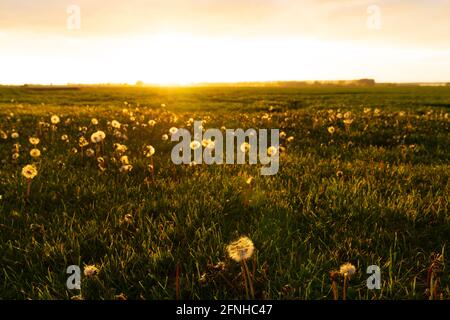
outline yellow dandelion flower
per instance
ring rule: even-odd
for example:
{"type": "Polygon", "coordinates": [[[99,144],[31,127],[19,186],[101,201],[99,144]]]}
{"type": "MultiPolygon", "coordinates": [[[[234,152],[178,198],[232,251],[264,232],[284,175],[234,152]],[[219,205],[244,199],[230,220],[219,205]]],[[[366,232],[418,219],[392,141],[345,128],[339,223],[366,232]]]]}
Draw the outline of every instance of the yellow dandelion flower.
{"type": "Polygon", "coordinates": [[[169,140],[168,139],[168,135],[167,134],[163,134],[162,136],[162,140],[165,141],[169,140]]]}
{"type": "Polygon", "coordinates": [[[333,134],[335,132],[335,128],[333,126],[329,126],[327,129],[330,134],[333,134]]]}
{"type": "Polygon", "coordinates": [[[19,134],[17,132],[13,132],[11,135],[11,138],[14,139],[18,139],[19,138],[19,134]]]}
{"type": "Polygon", "coordinates": [[[69,139],[67,134],[65,134],[61,136],[61,140],[65,142],[67,142],[69,139]]]}
{"type": "Polygon", "coordinates": [[[178,129],[175,127],[171,127],[169,130],[170,134],[173,135],[173,134],[177,133],[178,129]]]}
{"type": "Polygon", "coordinates": [[[148,122],[148,126],[149,125],[153,127],[156,123],[156,121],[154,120],[149,120],[148,122]]]}
{"type": "Polygon", "coordinates": [[[91,119],[91,124],[95,126],[98,125],[99,121],[98,123],[98,119],[94,118],[91,119]]]}
{"type": "Polygon", "coordinates": [[[287,142],[291,143],[292,142],[294,141],[294,137],[292,136],[291,136],[287,138],[287,142]]]}

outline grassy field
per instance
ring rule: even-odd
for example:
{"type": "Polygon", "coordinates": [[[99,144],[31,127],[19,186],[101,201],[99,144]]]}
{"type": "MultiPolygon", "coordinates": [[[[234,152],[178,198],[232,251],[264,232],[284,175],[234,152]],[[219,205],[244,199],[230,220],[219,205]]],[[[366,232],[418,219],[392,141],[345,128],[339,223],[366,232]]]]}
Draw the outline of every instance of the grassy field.
{"type": "MultiPolygon", "coordinates": [[[[449,126],[450,88],[399,87],[347,88],[71,88],[46,88],[0,87],[0,299],[70,299],[76,296],[88,299],[225,299],[247,298],[241,265],[228,257],[226,245],[242,236],[250,237],[255,247],[254,254],[247,262],[256,299],[333,299],[330,273],[348,261],[357,268],[349,282],[347,299],[450,299],[450,273],[447,256],[450,240],[449,188],[450,141],[449,126]],[[275,176],[260,176],[260,165],[174,165],[169,155],[175,142],[161,139],[171,127],[185,128],[189,118],[204,120],[204,128],[278,128],[286,134],[281,137],[280,171],[275,176]],[[99,272],[94,276],[82,276],[81,291],[66,289],[66,267],[95,265],[99,272]],[[381,290],[369,290],[366,286],[366,267],[377,264],[381,269],[381,290]],[[34,164],[39,172],[29,181],[20,173],[26,164],[34,164]],[[98,130],[105,131],[106,137],[101,144],[93,145],[89,137],[98,130]],[[30,136],[39,138],[40,157],[32,158],[30,136]],[[129,172],[120,172],[120,157],[126,154],[133,169],[129,172]],[[148,144],[155,148],[155,154],[148,159],[143,152],[148,144]],[[114,151],[116,142],[126,146],[126,152],[114,151]],[[79,137],[85,137],[90,144],[80,148],[79,137]],[[61,118],[59,123],[51,124],[53,114],[61,118]],[[113,119],[122,125],[113,129],[113,119]]],[[[336,284],[342,299],[343,278],[337,277],[336,284]]]]}

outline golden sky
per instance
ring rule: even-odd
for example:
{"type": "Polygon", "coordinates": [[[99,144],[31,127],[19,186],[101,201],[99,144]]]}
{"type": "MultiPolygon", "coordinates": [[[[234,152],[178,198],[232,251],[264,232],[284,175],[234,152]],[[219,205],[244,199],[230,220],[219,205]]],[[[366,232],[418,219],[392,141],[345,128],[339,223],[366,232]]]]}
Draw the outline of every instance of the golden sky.
{"type": "Polygon", "coordinates": [[[0,0],[0,83],[87,83],[124,82],[133,83],[139,80],[149,83],[173,83],[246,81],[374,78],[380,82],[450,81],[450,0],[210,0],[23,0],[0,0]]]}

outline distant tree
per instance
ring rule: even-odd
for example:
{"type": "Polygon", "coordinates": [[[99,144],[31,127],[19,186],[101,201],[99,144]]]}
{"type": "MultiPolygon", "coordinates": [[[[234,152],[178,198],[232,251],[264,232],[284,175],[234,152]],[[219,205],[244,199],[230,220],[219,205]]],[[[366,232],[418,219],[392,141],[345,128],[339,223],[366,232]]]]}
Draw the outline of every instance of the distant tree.
{"type": "Polygon", "coordinates": [[[135,85],[139,87],[142,87],[144,84],[144,82],[140,80],[138,80],[135,85]]]}

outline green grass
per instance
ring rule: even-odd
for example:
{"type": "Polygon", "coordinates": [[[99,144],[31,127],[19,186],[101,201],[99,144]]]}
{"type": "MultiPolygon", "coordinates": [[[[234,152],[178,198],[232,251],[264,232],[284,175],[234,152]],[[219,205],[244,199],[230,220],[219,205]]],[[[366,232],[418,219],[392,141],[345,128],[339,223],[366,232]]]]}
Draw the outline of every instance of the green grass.
{"type": "Polygon", "coordinates": [[[0,299],[67,299],[81,292],[66,290],[66,268],[70,265],[96,265],[101,272],[93,278],[82,277],[81,295],[86,299],[113,299],[122,292],[130,299],[176,299],[176,268],[180,266],[180,299],[228,299],[245,298],[240,265],[227,257],[226,245],[244,234],[254,241],[255,253],[248,263],[253,275],[256,299],[332,299],[330,273],[346,262],[354,263],[358,272],[350,281],[348,299],[428,299],[428,270],[437,254],[441,254],[440,265],[434,267],[434,277],[440,279],[437,293],[450,300],[450,277],[447,254],[450,243],[449,188],[450,139],[449,130],[450,88],[394,87],[355,88],[105,88],[80,88],[76,90],[58,90],[12,87],[0,87],[0,128],[8,137],[0,140],[0,299]],[[205,128],[279,128],[295,140],[290,143],[280,139],[286,149],[280,159],[280,170],[276,176],[259,176],[259,165],[177,166],[170,161],[172,142],[160,139],[172,127],[183,127],[189,118],[206,120],[205,128]],[[107,134],[102,154],[109,165],[105,173],[98,170],[96,157],[81,156],[78,139],[83,134],[87,139],[98,128],[107,134]],[[22,166],[34,162],[30,155],[29,136],[39,136],[42,155],[36,164],[39,172],[31,184],[31,195],[26,199],[26,181],[21,175],[22,166]],[[114,161],[113,146],[116,142],[126,144],[133,169],[129,174],[120,173],[114,161]],[[373,291],[366,288],[366,268],[374,263],[382,269],[382,289],[373,291]],[[147,167],[150,161],[142,155],[142,147],[148,144],[155,146],[153,179],[147,167]],[[107,122],[116,119],[129,127],[120,130],[128,139],[115,137],[107,122]],[[354,120],[348,131],[340,119],[330,119],[330,115],[348,112],[354,120]],[[52,130],[51,126],[38,127],[40,121],[48,123],[52,114],[61,116],[61,122],[52,130]],[[15,143],[21,144],[19,160],[11,161],[12,149],[15,143]],[[135,121],[121,111],[125,107],[134,113],[135,121]],[[141,127],[150,119],[157,121],[154,127],[141,127]],[[250,187],[244,182],[249,175],[255,178],[250,187]],[[132,214],[132,223],[123,222],[126,214],[132,214]],[[9,137],[13,129],[19,133],[19,139],[9,137]],[[95,127],[89,123],[94,116],[100,123],[95,127]],[[69,143],[60,140],[62,134],[69,135],[69,143]],[[332,136],[327,130],[330,125],[337,130],[332,136]],[[270,122],[261,118],[266,113],[271,115],[270,122]],[[372,108],[371,113],[364,113],[364,108],[372,108]],[[374,108],[382,110],[377,117],[374,108]]]}

